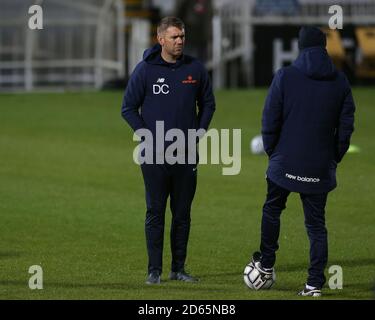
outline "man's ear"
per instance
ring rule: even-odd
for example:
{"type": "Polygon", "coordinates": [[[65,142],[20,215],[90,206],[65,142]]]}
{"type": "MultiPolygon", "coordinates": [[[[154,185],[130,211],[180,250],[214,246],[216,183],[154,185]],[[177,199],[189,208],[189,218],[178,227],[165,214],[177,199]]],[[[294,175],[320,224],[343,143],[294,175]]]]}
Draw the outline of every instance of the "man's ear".
{"type": "Polygon", "coordinates": [[[158,41],[161,46],[165,45],[164,44],[164,38],[160,35],[158,35],[157,38],[158,41]]]}

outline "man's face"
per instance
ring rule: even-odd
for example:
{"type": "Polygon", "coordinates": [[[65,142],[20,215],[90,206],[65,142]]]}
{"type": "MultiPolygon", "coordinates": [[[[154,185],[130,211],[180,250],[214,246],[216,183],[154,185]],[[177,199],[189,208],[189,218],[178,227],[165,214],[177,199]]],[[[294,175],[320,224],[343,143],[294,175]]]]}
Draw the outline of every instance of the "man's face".
{"type": "Polygon", "coordinates": [[[172,26],[167,28],[165,32],[159,35],[158,36],[158,40],[164,51],[168,54],[174,57],[178,57],[182,54],[185,40],[185,33],[184,29],[180,29],[172,26]]]}

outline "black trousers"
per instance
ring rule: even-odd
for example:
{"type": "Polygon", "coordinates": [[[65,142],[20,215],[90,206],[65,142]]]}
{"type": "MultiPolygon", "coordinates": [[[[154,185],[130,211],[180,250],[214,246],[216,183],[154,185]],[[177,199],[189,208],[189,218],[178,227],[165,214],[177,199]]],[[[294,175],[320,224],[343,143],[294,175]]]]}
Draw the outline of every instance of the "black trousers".
{"type": "MultiPolygon", "coordinates": [[[[322,287],[326,280],[324,274],[324,270],[327,264],[328,254],[327,231],[325,225],[325,209],[327,198],[327,193],[317,194],[306,194],[300,193],[300,197],[302,201],[305,218],[305,225],[310,243],[310,266],[308,270],[308,275],[307,284],[311,286],[322,287]]],[[[282,210],[286,208],[286,200],[291,192],[277,185],[269,179],[267,179],[268,189],[266,200],[263,208],[263,212],[261,230],[261,243],[260,248],[262,255],[262,265],[266,268],[270,268],[274,265],[276,258],[275,252],[279,249],[278,241],[280,230],[280,217],[282,210]]]]}
{"type": "Polygon", "coordinates": [[[163,246],[165,219],[165,213],[168,197],[170,197],[170,207],[172,214],[172,220],[170,234],[170,241],[172,256],[171,270],[177,272],[183,269],[186,258],[191,219],[190,215],[191,205],[195,194],[197,179],[197,165],[193,164],[177,164],[173,165],[165,164],[143,164],[141,167],[145,185],[147,212],[146,210],[145,229],[148,257],[148,273],[155,271],[162,273],[162,268],[163,246]]]}

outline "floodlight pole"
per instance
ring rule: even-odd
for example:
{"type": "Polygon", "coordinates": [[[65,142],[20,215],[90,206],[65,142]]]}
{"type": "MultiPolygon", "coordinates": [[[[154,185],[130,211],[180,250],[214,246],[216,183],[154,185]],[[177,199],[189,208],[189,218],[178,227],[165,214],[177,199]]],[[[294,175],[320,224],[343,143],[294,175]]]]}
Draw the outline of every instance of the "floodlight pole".
{"type": "Polygon", "coordinates": [[[251,10],[255,4],[253,0],[250,1],[244,0],[242,10],[243,17],[242,40],[243,49],[242,50],[243,54],[242,58],[242,62],[246,86],[252,86],[254,83],[254,79],[253,52],[254,48],[253,41],[253,28],[251,22],[251,10]]]}
{"type": "Polygon", "coordinates": [[[25,51],[24,72],[24,76],[25,90],[28,91],[32,91],[33,87],[33,74],[32,67],[33,69],[32,62],[33,52],[34,32],[27,27],[26,33],[25,46],[25,51]]]}
{"type": "MultiPolygon", "coordinates": [[[[35,30],[31,30],[28,25],[28,21],[26,21],[25,41],[25,49],[24,72],[24,76],[25,90],[28,91],[32,91],[33,89],[33,56],[35,37],[35,30]]],[[[38,0],[34,3],[37,5],[42,5],[43,1],[44,0],[38,0]]],[[[26,14],[26,19],[28,19],[28,17],[26,14]]]]}
{"type": "Polygon", "coordinates": [[[119,63],[119,67],[117,71],[117,74],[119,78],[123,78],[125,75],[125,68],[124,64],[125,56],[125,34],[124,30],[125,26],[125,6],[123,5],[123,1],[118,0],[116,1],[117,17],[117,62],[119,63]]]}
{"type": "Polygon", "coordinates": [[[213,60],[213,66],[212,70],[213,74],[213,86],[215,89],[219,89],[223,87],[223,79],[224,77],[222,55],[222,41],[221,18],[220,13],[215,14],[212,20],[213,36],[213,57],[212,62],[213,60]]]}
{"type": "Polygon", "coordinates": [[[100,89],[103,84],[103,64],[102,66],[103,58],[103,45],[104,37],[105,19],[105,15],[114,0],[105,0],[105,1],[101,8],[99,12],[97,23],[96,43],[95,46],[95,88],[100,89]]]}

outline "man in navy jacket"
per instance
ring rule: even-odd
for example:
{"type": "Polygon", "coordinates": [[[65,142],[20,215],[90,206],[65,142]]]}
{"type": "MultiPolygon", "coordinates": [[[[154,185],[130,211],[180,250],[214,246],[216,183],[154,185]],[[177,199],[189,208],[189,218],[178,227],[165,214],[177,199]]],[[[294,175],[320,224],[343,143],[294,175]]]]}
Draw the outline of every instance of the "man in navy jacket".
{"type": "MultiPolygon", "coordinates": [[[[155,141],[157,134],[157,122],[162,121],[165,132],[171,129],[180,129],[187,138],[189,129],[202,129],[207,130],[215,110],[215,102],[208,74],[204,67],[198,60],[183,53],[185,37],[185,28],[183,23],[180,19],[173,17],[166,17],[160,21],[157,30],[158,44],[144,52],[143,59],[136,67],[132,74],[126,89],[122,107],[122,115],[135,132],[139,129],[148,129],[154,136],[153,147],[157,145],[155,141]]],[[[173,164],[157,162],[155,154],[163,150],[153,148],[154,157],[152,163],[142,163],[141,167],[145,185],[147,210],[145,224],[145,228],[148,256],[148,271],[147,284],[159,284],[162,271],[162,263],[165,213],[167,201],[169,196],[172,215],[171,231],[170,236],[172,256],[170,279],[192,282],[197,280],[184,270],[190,226],[190,211],[196,188],[197,170],[197,157],[193,162],[189,161],[173,164]]],[[[163,141],[164,148],[171,144],[171,141],[163,141]]]]}
{"type": "Polygon", "coordinates": [[[264,148],[270,160],[267,172],[268,193],[263,209],[260,252],[254,254],[253,260],[260,260],[264,272],[269,274],[273,272],[280,228],[280,216],[290,192],[298,192],[302,201],[305,217],[305,224],[310,242],[310,266],[308,270],[308,277],[305,287],[299,294],[310,296],[320,296],[322,287],[326,280],[324,274],[328,256],[327,233],[325,225],[325,207],[328,193],[336,187],[336,167],[348,149],[353,129],[355,107],[350,86],[346,77],[343,73],[336,70],[326,50],[326,36],[320,29],[313,27],[301,27],[299,34],[299,55],[292,65],[279,70],[274,77],[264,107],[262,121],[262,132],[264,148]]]}

